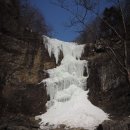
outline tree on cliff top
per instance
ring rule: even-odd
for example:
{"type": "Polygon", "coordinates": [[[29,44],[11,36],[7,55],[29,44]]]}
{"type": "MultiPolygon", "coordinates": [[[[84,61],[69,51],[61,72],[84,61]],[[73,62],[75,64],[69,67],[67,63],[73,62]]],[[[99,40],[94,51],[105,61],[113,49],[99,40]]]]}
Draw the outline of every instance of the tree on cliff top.
{"type": "Polygon", "coordinates": [[[0,33],[7,34],[5,35],[10,35],[15,37],[26,41],[26,40],[30,41],[28,40],[34,39],[35,35],[37,38],[38,34],[40,36],[44,34],[47,35],[49,32],[49,28],[45,21],[44,17],[40,12],[39,10],[33,7],[29,4],[28,0],[7,0],[9,1],[4,0],[0,0],[0,33]]]}

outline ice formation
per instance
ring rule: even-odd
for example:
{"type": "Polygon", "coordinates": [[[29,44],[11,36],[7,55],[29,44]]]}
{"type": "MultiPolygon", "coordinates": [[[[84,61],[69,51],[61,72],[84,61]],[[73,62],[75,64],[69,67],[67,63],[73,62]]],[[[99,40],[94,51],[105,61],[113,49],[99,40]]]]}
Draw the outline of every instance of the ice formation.
{"type": "Polygon", "coordinates": [[[66,125],[67,127],[76,128],[85,128],[90,130],[94,130],[94,128],[105,120],[108,119],[108,115],[99,108],[95,106],[88,100],[87,95],[88,91],[85,91],[86,89],[87,78],[89,77],[87,61],[83,60],[79,60],[84,50],[84,45],[78,45],[75,43],[69,43],[61,41],[44,36],[45,44],[46,49],[47,49],[50,56],[53,54],[56,60],[56,63],[58,63],[59,59],[60,52],[64,53],[63,54],[63,58],[61,62],[61,65],[56,67],[57,68],[46,70],[49,74],[49,78],[43,80],[42,82],[46,83],[47,88],[47,93],[50,97],[50,102],[49,100],[46,104],[47,108],[47,112],[43,114],[36,117],[36,119],[41,119],[40,125],[41,129],[47,129],[47,123],[49,127],[50,126],[53,126],[53,128],[60,126],[62,124],[66,125]],[[84,75],[85,70],[87,74],[87,76],[84,76],[84,75]]]}
{"type": "Polygon", "coordinates": [[[65,57],[68,56],[72,56],[73,58],[80,59],[82,53],[84,49],[84,45],[78,45],[77,47],[76,43],[70,42],[72,43],[68,42],[64,42],[56,39],[51,39],[48,37],[44,36],[44,38],[45,46],[48,51],[50,58],[52,54],[54,54],[56,61],[56,63],[58,63],[59,57],[59,55],[61,51],[63,52],[63,56],[65,57]]]}

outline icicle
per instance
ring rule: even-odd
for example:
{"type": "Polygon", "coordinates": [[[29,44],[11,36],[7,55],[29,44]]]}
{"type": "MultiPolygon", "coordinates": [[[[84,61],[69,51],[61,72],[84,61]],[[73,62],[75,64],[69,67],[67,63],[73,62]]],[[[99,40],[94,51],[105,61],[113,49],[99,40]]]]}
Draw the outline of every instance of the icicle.
{"type": "MultiPolygon", "coordinates": [[[[63,91],[64,89],[68,89],[70,85],[75,85],[83,89],[84,89],[86,85],[86,79],[88,78],[83,76],[85,70],[89,70],[87,68],[87,61],[83,60],[81,62],[80,58],[84,50],[84,46],[86,45],[78,45],[75,43],[69,43],[57,40],[58,39],[51,39],[48,37],[44,36],[44,42],[46,49],[47,49],[50,56],[53,54],[54,54],[56,61],[57,64],[59,60],[60,51],[61,52],[63,53],[63,58],[61,62],[61,65],[53,69],[51,69],[47,71],[49,74],[50,78],[43,80],[43,82],[45,82],[47,86],[47,94],[50,95],[50,100],[54,100],[56,93],[60,92],[58,91],[63,91]]],[[[65,101],[67,101],[68,98],[67,97],[65,101]]]]}
{"type": "Polygon", "coordinates": [[[66,57],[67,55],[72,56],[75,58],[80,59],[81,56],[84,50],[84,46],[86,45],[77,45],[76,43],[70,42],[72,43],[65,42],[55,39],[50,39],[49,37],[43,36],[45,47],[48,51],[50,58],[53,53],[56,60],[56,63],[58,63],[59,59],[60,52],[63,52],[63,56],[66,57]]]}

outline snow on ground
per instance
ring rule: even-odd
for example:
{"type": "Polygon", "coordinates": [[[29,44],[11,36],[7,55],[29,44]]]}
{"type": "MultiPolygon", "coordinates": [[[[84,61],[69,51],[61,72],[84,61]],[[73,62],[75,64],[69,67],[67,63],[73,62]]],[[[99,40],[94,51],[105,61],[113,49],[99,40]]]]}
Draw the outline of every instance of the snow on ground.
{"type": "Polygon", "coordinates": [[[88,99],[86,88],[85,89],[88,76],[89,78],[87,61],[83,60],[79,60],[84,50],[84,45],[78,45],[75,43],[69,43],[57,40],[58,39],[51,39],[45,36],[44,37],[46,49],[48,50],[50,57],[53,53],[58,64],[60,51],[64,52],[63,53],[63,60],[61,61],[61,65],[53,69],[49,69],[47,72],[49,73],[50,77],[46,79],[45,78],[42,82],[46,83],[47,87],[47,93],[50,97],[50,101],[46,102],[47,112],[43,114],[36,117],[36,119],[41,119],[40,125],[41,129],[46,129],[46,125],[53,126],[54,129],[62,124],[63,124],[71,128],[83,128],[91,130],[94,130],[94,128],[104,121],[108,119],[108,115],[99,108],[93,105],[88,99]],[[86,71],[88,75],[85,77],[84,75],[84,71],[86,71]]]}

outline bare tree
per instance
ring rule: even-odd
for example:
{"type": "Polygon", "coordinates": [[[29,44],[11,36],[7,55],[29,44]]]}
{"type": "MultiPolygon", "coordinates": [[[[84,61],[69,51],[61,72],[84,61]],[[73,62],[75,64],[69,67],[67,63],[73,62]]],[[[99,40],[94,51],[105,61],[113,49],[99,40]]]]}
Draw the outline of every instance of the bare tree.
{"type": "Polygon", "coordinates": [[[124,36],[121,35],[107,20],[103,19],[99,12],[97,12],[96,8],[95,8],[99,1],[98,2],[94,0],[72,0],[71,2],[67,0],[56,0],[54,1],[52,0],[53,4],[54,4],[61,7],[62,8],[71,13],[72,17],[72,19],[70,21],[70,26],[75,26],[73,25],[81,24],[81,26],[86,27],[87,25],[87,17],[90,12],[97,17],[107,25],[115,34],[121,42],[123,46],[124,57],[123,58],[123,63],[120,59],[113,48],[112,48],[108,43],[106,48],[110,50],[108,51],[111,51],[112,55],[111,57],[113,58],[114,56],[114,60],[116,60],[119,66],[122,73],[128,80],[128,81],[130,85],[129,70],[127,60],[128,59],[127,54],[128,56],[127,45],[127,33],[125,19],[123,9],[121,5],[121,1],[119,0],[110,0],[117,6],[118,6],[121,12],[122,21],[123,25],[124,36]]]}
{"type": "Polygon", "coordinates": [[[43,34],[47,34],[49,30],[49,29],[45,21],[44,17],[38,9],[34,7],[29,4],[28,0],[23,1],[25,2],[22,1],[23,3],[21,7],[21,21],[22,21],[21,23],[23,28],[32,32],[36,32],[42,35],[43,34]]]}
{"type": "Polygon", "coordinates": [[[81,44],[90,43],[94,43],[99,36],[100,34],[99,30],[100,30],[99,26],[100,22],[99,18],[95,18],[91,23],[87,24],[87,25],[79,35],[76,40],[77,42],[81,44]]]}

